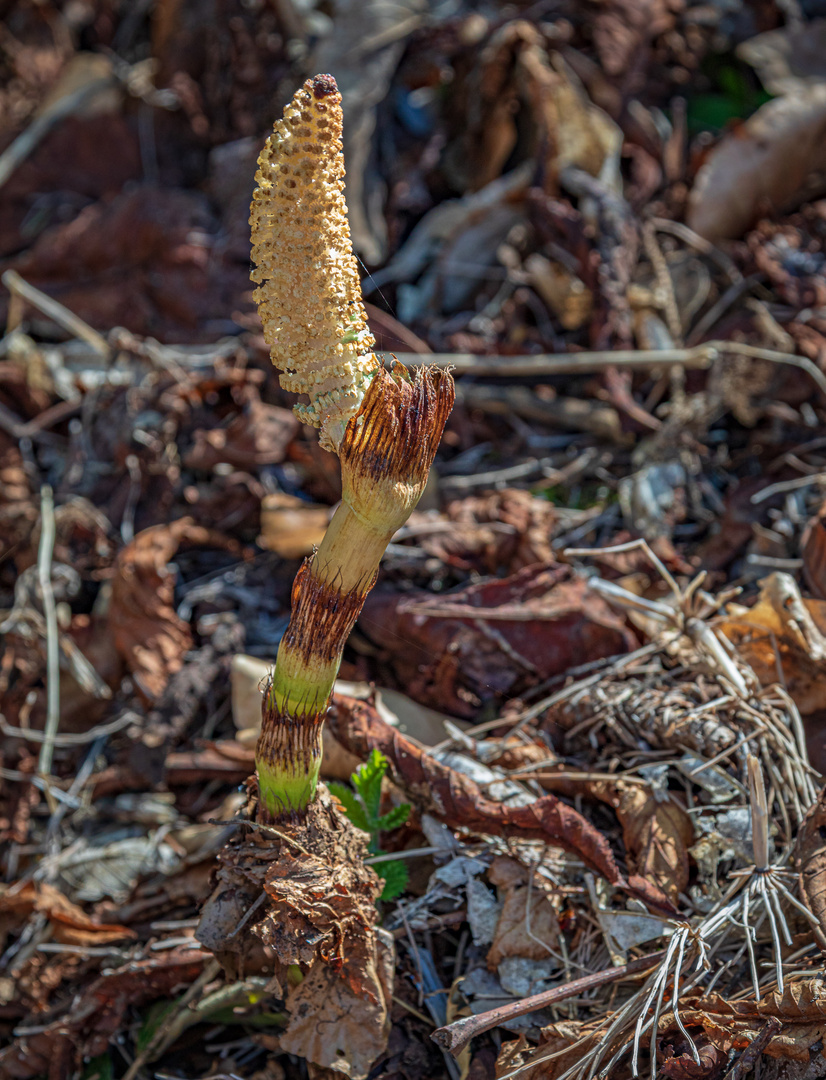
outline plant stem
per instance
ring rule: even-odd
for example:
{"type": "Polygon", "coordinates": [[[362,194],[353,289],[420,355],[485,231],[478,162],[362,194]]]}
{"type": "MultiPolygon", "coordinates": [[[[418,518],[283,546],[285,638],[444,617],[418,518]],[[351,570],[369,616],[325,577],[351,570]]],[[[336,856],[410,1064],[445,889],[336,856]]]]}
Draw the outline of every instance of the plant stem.
{"type": "Polygon", "coordinates": [[[347,638],[376,579],[381,559],[390,539],[405,522],[420,497],[453,400],[453,383],[449,373],[420,370],[413,380],[399,364],[391,374],[381,369],[370,384],[359,412],[348,421],[339,451],[342,465],[343,496],[319,548],[302,566],[293,586],[291,619],[279,649],[275,670],[265,693],[261,734],[256,751],[261,807],[258,814],[273,819],[305,810],[315,796],[321,759],[321,731],[347,638]]]}

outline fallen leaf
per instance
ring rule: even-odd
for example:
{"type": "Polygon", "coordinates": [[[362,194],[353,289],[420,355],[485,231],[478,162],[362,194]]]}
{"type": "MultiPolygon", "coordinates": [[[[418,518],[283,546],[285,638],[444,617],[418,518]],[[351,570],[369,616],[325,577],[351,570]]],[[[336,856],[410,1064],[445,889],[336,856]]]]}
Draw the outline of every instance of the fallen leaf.
{"type": "Polygon", "coordinates": [[[688,848],[694,841],[694,828],[690,817],[683,806],[670,794],[653,792],[648,785],[618,781],[590,781],[588,786],[592,793],[613,807],[623,829],[623,839],[632,864],[637,874],[659,886],[672,903],[677,905],[680,893],[685,891],[689,880],[688,848]]]}
{"type": "Polygon", "coordinates": [[[826,503],[815,516],[809,520],[801,537],[801,554],[803,561],[803,572],[807,585],[819,600],[826,600],[826,503]]]}
{"type": "Polygon", "coordinates": [[[28,882],[22,888],[4,887],[0,893],[0,927],[9,920],[26,920],[34,911],[44,914],[52,925],[52,938],[59,943],[86,946],[104,945],[116,941],[136,939],[137,935],[129,927],[104,923],[92,918],[57,889],[47,883],[36,883],[28,882]]]}
{"type": "Polygon", "coordinates": [[[660,1073],[672,1080],[703,1080],[722,1069],[727,1060],[727,1056],[720,1049],[709,1042],[695,1039],[694,1043],[699,1060],[697,1062],[691,1053],[683,1053],[666,1057],[661,1066],[660,1073]]]}
{"type": "Polygon", "coordinates": [[[819,921],[821,933],[821,941],[826,943],[826,789],[823,789],[816,803],[811,809],[798,830],[795,853],[799,872],[801,895],[808,908],[819,921]]]}
{"type": "Polygon", "coordinates": [[[826,81],[826,19],[816,18],[803,21],[791,20],[782,28],[761,33],[740,43],[735,50],[737,56],[755,68],[767,91],[775,96],[797,92],[809,86],[826,81]]]}
{"type": "Polygon", "coordinates": [[[69,1012],[31,1034],[20,1036],[0,1051],[0,1080],[30,1080],[43,1075],[74,1076],[82,1061],[106,1052],[128,1009],[136,1008],[152,1000],[173,998],[180,987],[188,987],[200,974],[209,953],[182,947],[160,953],[147,960],[134,961],[101,975],[77,995],[69,1012]]]}
{"type": "Polygon", "coordinates": [[[630,650],[635,642],[623,619],[566,566],[533,565],[508,578],[473,584],[446,597],[374,592],[367,599],[359,625],[392,663],[400,682],[415,699],[454,716],[472,717],[481,703],[517,693],[564,672],[572,666],[630,650]]]}
{"type": "Polygon", "coordinates": [[[141,692],[153,701],[159,697],[171,675],[182,667],[184,655],[194,644],[189,626],[177,615],[174,605],[174,577],[167,565],[183,543],[210,545],[238,553],[239,545],[221,534],[195,525],[191,518],[183,518],[168,525],[154,526],[143,531],[120,551],[115,563],[108,619],[115,646],[131,672],[141,692]]]}
{"type": "Polygon", "coordinates": [[[519,1075],[525,1080],[555,1080],[565,1074],[601,1044],[606,1033],[604,1025],[594,1028],[578,1020],[550,1024],[542,1029],[539,1045],[535,1048],[528,1049],[526,1045],[515,1042],[503,1044],[496,1065],[496,1078],[510,1073],[519,1066],[519,1075]]]}
{"type": "MultiPolygon", "coordinates": [[[[714,1045],[725,1051],[731,1048],[744,1049],[762,1034],[767,1020],[773,1018],[783,1022],[783,1030],[769,1041],[764,1052],[771,1057],[783,1057],[809,1063],[811,1048],[822,1040],[826,1027],[826,993],[821,979],[817,977],[787,982],[782,994],[774,991],[757,1001],[750,999],[730,1001],[717,994],[687,1002],[680,1010],[683,1025],[701,1025],[714,1045]]],[[[662,1024],[669,1027],[669,1017],[664,1017],[662,1024]]]]}
{"type": "Polygon", "coordinates": [[[184,456],[184,464],[189,468],[206,471],[211,470],[218,464],[229,464],[236,468],[248,470],[264,465],[275,464],[284,460],[287,448],[298,432],[300,424],[292,411],[262,402],[254,399],[225,426],[218,426],[208,430],[198,429],[193,434],[194,444],[184,456]]]}
{"type": "Polygon", "coordinates": [[[488,879],[501,889],[503,904],[487,959],[488,970],[495,971],[505,957],[522,957],[538,960],[547,960],[558,945],[559,929],[556,911],[545,890],[545,882],[536,876],[530,881],[528,871],[514,859],[506,856],[496,856],[488,871],[488,879]]]}
{"type": "Polygon", "coordinates": [[[803,716],[822,710],[826,687],[826,601],[803,598],[793,578],[788,574],[775,572],[763,581],[757,603],[750,609],[731,606],[731,612],[718,627],[754,671],[763,686],[769,686],[782,681],[803,716]]]}
{"type": "Polygon", "coordinates": [[[622,876],[606,837],[574,809],[550,794],[524,806],[505,805],[487,798],[477,784],[465,775],[441,763],[386,723],[368,703],[336,694],[327,720],[339,742],[364,760],[373,749],[379,749],[388,759],[396,782],[429,813],[454,827],[462,827],[484,834],[540,839],[577,854],[587,865],[616,886],[638,896],[651,906],[669,913],[673,911],[671,904],[656,886],[636,876],[629,881],[622,876]]]}
{"type": "Polygon", "coordinates": [[[287,1028],[279,1037],[280,1049],[304,1058],[309,1062],[355,1080],[367,1076],[386,1048],[390,1027],[389,1004],[393,993],[394,971],[394,952],[390,935],[379,930],[377,953],[369,968],[370,997],[355,992],[349,984],[326,966],[317,963],[305,978],[287,996],[286,1005],[290,1018],[287,1028]]]}
{"type": "Polygon", "coordinates": [[[513,19],[490,37],[464,92],[474,97],[474,108],[463,110],[461,136],[450,149],[448,166],[457,186],[476,191],[501,176],[505,165],[520,140],[520,129],[526,129],[530,142],[540,150],[546,187],[555,192],[560,171],[571,164],[598,177],[607,161],[617,159],[623,135],[606,113],[592,102],[559,53],[549,53],[541,31],[528,20],[513,19]]]}
{"type": "Polygon", "coordinates": [[[788,209],[802,195],[808,178],[826,167],[826,85],[819,83],[799,92],[775,99],[763,105],[739,128],[725,136],[699,171],[689,201],[687,223],[696,232],[710,241],[740,238],[762,213],[788,209]]]}
{"type": "Polygon", "coordinates": [[[281,492],[264,496],[260,510],[261,533],[257,540],[259,546],[275,552],[283,558],[290,559],[302,558],[310,554],[320,543],[326,531],[331,515],[329,507],[311,504],[297,497],[281,492]]]}

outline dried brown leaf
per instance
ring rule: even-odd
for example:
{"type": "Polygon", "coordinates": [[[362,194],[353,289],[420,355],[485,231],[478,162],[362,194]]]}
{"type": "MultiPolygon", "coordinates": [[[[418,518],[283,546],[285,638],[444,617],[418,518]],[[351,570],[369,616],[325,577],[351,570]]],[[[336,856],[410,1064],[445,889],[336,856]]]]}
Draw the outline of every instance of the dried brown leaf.
{"type": "Polygon", "coordinates": [[[143,531],[121,550],[116,560],[109,611],[109,625],[117,651],[125,661],[141,691],[151,700],[158,699],[170,676],[181,668],[185,653],[192,647],[192,636],[188,625],[177,615],[174,605],[174,578],[167,565],[182,544],[210,545],[238,552],[238,545],[223,535],[195,525],[191,518],[184,518],[167,525],[154,526],[143,531]]]}
{"type": "Polygon", "coordinates": [[[82,1061],[106,1052],[127,1011],[159,998],[172,999],[181,988],[189,986],[200,974],[208,953],[183,947],[156,954],[149,960],[133,961],[121,968],[107,971],[85,988],[73,1001],[71,1011],[29,1035],[21,1035],[0,1051],[0,1080],[30,1080],[43,1075],[74,1076],[82,1061]],[[59,1062],[67,1063],[62,1071],[59,1062]]]}
{"type": "Polygon", "coordinates": [[[127,927],[114,924],[106,924],[89,916],[57,889],[47,883],[28,882],[21,888],[9,887],[0,892],[0,926],[10,920],[26,919],[34,912],[45,914],[52,926],[52,937],[58,943],[95,946],[137,937],[136,933],[127,927]]]}
{"type": "Polygon", "coordinates": [[[722,621],[720,628],[755,672],[762,685],[766,686],[783,682],[804,717],[821,709],[826,692],[826,635],[826,601],[802,598],[794,581],[786,574],[774,573],[763,581],[758,602],[750,609],[740,609],[722,621]]]}
{"type": "Polygon", "coordinates": [[[700,1061],[696,1061],[692,1054],[686,1052],[666,1057],[661,1066],[660,1073],[672,1080],[705,1080],[721,1071],[727,1060],[726,1054],[712,1043],[695,1039],[695,1045],[700,1061]]]}
{"type": "Polygon", "coordinates": [[[826,167],[826,86],[820,83],[797,93],[778,98],[763,105],[740,127],[723,138],[699,172],[690,199],[687,220],[690,227],[708,240],[737,239],[753,224],[760,212],[784,209],[799,197],[809,177],[826,167]]]}
{"type": "Polygon", "coordinates": [[[613,807],[622,826],[624,842],[632,863],[638,874],[658,885],[673,904],[677,903],[679,894],[685,890],[689,877],[688,848],[694,841],[694,828],[690,817],[675,798],[664,793],[660,797],[646,785],[630,783],[620,781],[591,781],[587,786],[592,793],[613,807]]]}
{"type": "Polygon", "coordinates": [[[416,700],[457,717],[473,716],[480,702],[508,694],[514,694],[581,663],[630,650],[636,644],[624,621],[599,597],[589,592],[586,581],[575,578],[569,567],[533,565],[508,578],[481,582],[443,598],[430,595],[374,593],[367,598],[360,627],[387,652],[401,683],[416,700]]]}
{"type": "Polygon", "coordinates": [[[529,881],[528,871],[517,861],[506,856],[497,856],[488,871],[488,879],[499,887],[503,905],[498,920],[493,941],[487,954],[487,963],[490,970],[495,971],[502,959],[513,956],[539,960],[547,959],[558,945],[559,931],[557,913],[540,880],[529,881]]]}
{"type": "Polygon", "coordinates": [[[808,1062],[810,1049],[821,1040],[826,1032],[826,992],[819,977],[786,982],[783,993],[773,992],[758,1001],[752,999],[729,1001],[717,994],[693,1001],[681,1008],[682,1021],[686,1026],[701,1025],[712,1042],[721,1049],[744,1049],[763,1033],[766,1020],[774,1018],[783,1022],[782,1030],[767,1043],[765,1053],[773,1057],[784,1057],[808,1062]]]}
{"type": "Polygon", "coordinates": [[[220,426],[207,430],[199,429],[194,432],[194,444],[184,457],[184,463],[189,469],[212,470],[216,464],[223,463],[242,469],[250,469],[283,461],[287,448],[298,432],[299,422],[290,410],[253,400],[243,411],[234,417],[226,427],[220,426]]]}
{"type": "Polygon", "coordinates": [[[389,1004],[392,998],[394,974],[393,949],[380,937],[378,951],[363,968],[362,986],[369,989],[369,994],[359,993],[328,967],[317,963],[300,984],[289,993],[286,1003],[290,1016],[288,1027],[279,1039],[281,1050],[301,1056],[314,1064],[355,1079],[366,1076],[386,1047],[390,1028],[389,1004]]]}
{"type": "Polygon", "coordinates": [[[504,1043],[496,1064],[496,1077],[509,1073],[517,1066],[522,1066],[523,1070],[519,1075],[526,1080],[554,1080],[565,1073],[601,1044],[605,1034],[604,1026],[589,1029],[583,1021],[574,1020],[552,1024],[542,1029],[542,1039],[535,1049],[522,1048],[518,1042],[504,1043]]]}
{"type": "Polygon", "coordinates": [[[796,843],[796,857],[799,869],[801,892],[802,898],[811,912],[819,920],[822,937],[826,942],[826,789],[823,788],[817,801],[799,828],[796,843]]]}
{"type": "Polygon", "coordinates": [[[658,887],[636,875],[627,881],[620,871],[608,841],[585,817],[553,795],[547,795],[526,806],[507,806],[487,798],[477,784],[465,775],[441,763],[383,721],[374,708],[366,702],[336,694],[328,719],[334,735],[346,748],[365,759],[374,747],[387,757],[397,783],[430,813],[454,827],[462,827],[481,833],[539,839],[554,844],[578,855],[591,868],[618,887],[624,888],[657,909],[671,913],[674,909],[658,887]]]}
{"type": "Polygon", "coordinates": [[[813,593],[821,600],[826,600],[826,503],[815,516],[807,523],[801,538],[801,554],[803,561],[803,571],[806,582],[813,593]]]}

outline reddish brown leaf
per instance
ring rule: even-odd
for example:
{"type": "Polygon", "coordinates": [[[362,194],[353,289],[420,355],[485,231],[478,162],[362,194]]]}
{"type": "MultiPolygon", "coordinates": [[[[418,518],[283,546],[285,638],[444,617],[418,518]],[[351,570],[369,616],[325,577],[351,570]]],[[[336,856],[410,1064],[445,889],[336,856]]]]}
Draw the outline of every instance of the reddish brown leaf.
{"type": "Polygon", "coordinates": [[[547,795],[526,806],[505,806],[486,797],[479,786],[465,775],[439,762],[383,721],[374,708],[363,701],[336,694],[328,719],[337,741],[364,759],[375,747],[388,758],[397,782],[430,813],[456,827],[462,827],[482,833],[544,840],[577,854],[586,864],[613,884],[638,896],[651,906],[670,913],[674,910],[659,888],[639,877],[625,878],[619,868],[606,838],[583,816],[553,795],[547,795]]]}
{"type": "Polygon", "coordinates": [[[803,560],[803,571],[807,584],[816,597],[822,600],[826,600],[826,503],[815,516],[808,522],[801,538],[801,553],[803,560]]]}
{"type": "Polygon", "coordinates": [[[671,796],[658,799],[648,786],[625,782],[591,781],[587,787],[595,795],[613,807],[623,829],[623,839],[631,861],[641,876],[659,886],[671,902],[676,904],[680,893],[685,890],[689,879],[688,847],[693,842],[694,831],[691,819],[682,806],[671,796]]]}
{"type": "Polygon", "coordinates": [[[189,468],[207,471],[213,469],[216,464],[225,463],[246,471],[262,465],[278,463],[283,460],[288,446],[298,432],[299,422],[290,410],[254,400],[225,427],[220,426],[207,430],[197,429],[194,434],[194,445],[185,456],[184,463],[189,468]]]}
{"type": "Polygon", "coordinates": [[[500,961],[507,957],[516,956],[542,960],[548,957],[550,948],[558,946],[559,928],[556,912],[540,881],[528,883],[528,871],[515,860],[505,856],[496,856],[488,871],[488,879],[499,887],[502,905],[493,940],[487,956],[487,966],[492,971],[496,971],[500,961]]]}
{"type": "Polygon", "coordinates": [[[52,924],[53,939],[59,943],[95,946],[126,939],[134,939],[137,935],[127,927],[114,924],[105,924],[88,916],[82,909],[73,903],[57,889],[46,883],[35,884],[30,882],[21,888],[4,890],[0,897],[0,920],[10,917],[26,918],[35,911],[45,914],[52,924]]]}
{"type": "Polygon", "coordinates": [[[133,541],[121,550],[116,561],[109,612],[109,624],[116,648],[128,666],[142,692],[151,700],[155,700],[163,690],[170,675],[180,669],[185,654],[192,646],[191,630],[178,616],[174,607],[174,578],[166,566],[183,543],[210,545],[238,552],[238,545],[221,534],[195,525],[191,518],[183,518],[169,525],[153,526],[138,534],[133,541]]]}
{"type": "Polygon", "coordinates": [[[429,595],[372,593],[365,605],[359,626],[387,652],[401,683],[416,700],[457,716],[472,716],[482,701],[518,692],[585,662],[627,651],[635,646],[633,635],[602,598],[589,592],[586,581],[575,578],[569,566],[550,567],[535,564],[506,579],[481,582],[444,598],[429,595]]]}

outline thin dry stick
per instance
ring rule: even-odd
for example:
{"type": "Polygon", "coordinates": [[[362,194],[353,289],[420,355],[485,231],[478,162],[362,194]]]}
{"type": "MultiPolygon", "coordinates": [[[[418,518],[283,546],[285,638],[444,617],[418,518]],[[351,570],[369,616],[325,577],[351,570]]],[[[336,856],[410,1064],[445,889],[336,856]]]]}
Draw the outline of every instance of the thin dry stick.
{"type": "Polygon", "coordinates": [[[53,494],[50,486],[44,485],[41,489],[41,533],[38,554],[38,577],[41,593],[46,630],[47,676],[47,706],[44,736],[40,754],[38,770],[41,776],[46,778],[50,775],[55,741],[60,715],[59,636],[56,609],[51,580],[51,569],[55,535],[55,527],[53,494]]]}
{"type": "Polygon", "coordinates": [[[12,295],[19,296],[46,315],[70,334],[85,341],[97,352],[107,359],[111,354],[111,349],[105,338],[63,305],[28,283],[15,270],[6,270],[0,279],[12,295]]]}
{"type": "MultiPolygon", "coordinates": [[[[140,717],[135,712],[127,711],[115,720],[92,728],[85,732],[70,734],[57,735],[51,740],[54,746],[64,747],[85,745],[93,742],[97,739],[117,732],[139,721],[140,717]]],[[[19,738],[35,743],[45,743],[47,734],[33,729],[25,729],[13,726],[7,723],[4,716],[0,713],[0,732],[7,736],[19,738]]]]}
{"type": "Polygon", "coordinates": [[[584,991],[608,984],[623,977],[644,972],[660,963],[665,955],[665,950],[636,959],[623,965],[591,974],[508,1005],[503,1006],[469,1017],[458,1020],[433,1032],[430,1037],[441,1047],[457,1057],[472,1038],[515,1018],[575,996],[584,991]]]}
{"type": "Polygon", "coordinates": [[[724,354],[739,355],[797,367],[805,371],[822,392],[826,395],[826,377],[813,362],[804,357],[731,341],[713,340],[691,348],[664,350],[626,350],[508,356],[484,356],[466,353],[449,354],[377,353],[383,360],[398,359],[406,365],[415,367],[424,364],[451,369],[454,374],[470,373],[479,376],[537,377],[586,374],[602,371],[611,366],[643,370],[671,368],[677,363],[691,369],[707,369],[724,354]]]}

